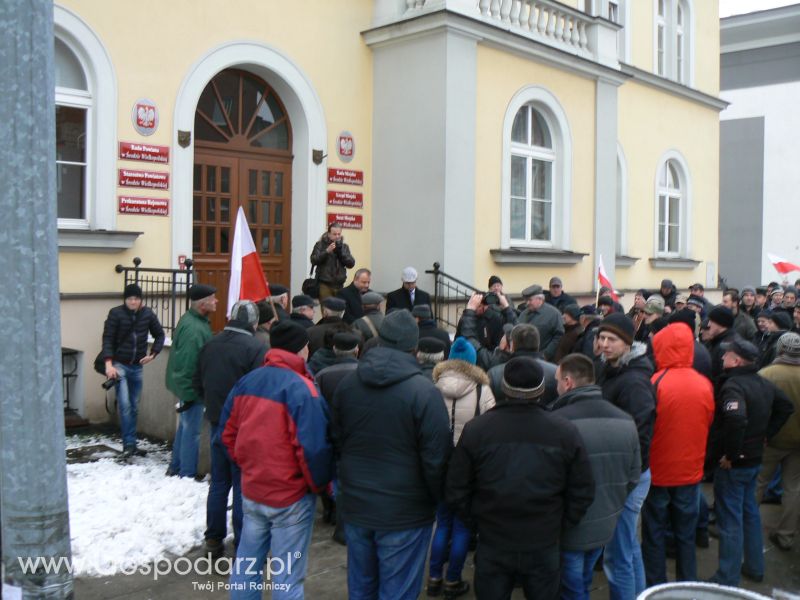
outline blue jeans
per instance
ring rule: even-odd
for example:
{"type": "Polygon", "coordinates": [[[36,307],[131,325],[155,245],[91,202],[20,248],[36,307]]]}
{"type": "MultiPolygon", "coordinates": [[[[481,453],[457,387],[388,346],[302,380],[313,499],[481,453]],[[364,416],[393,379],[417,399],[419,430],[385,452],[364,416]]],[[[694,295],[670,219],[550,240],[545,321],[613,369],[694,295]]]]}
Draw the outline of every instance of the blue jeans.
{"type": "Polygon", "coordinates": [[[698,498],[699,484],[669,487],[652,486],[642,509],[642,551],[647,587],[667,582],[666,567],[665,539],[668,529],[673,531],[677,551],[676,570],[676,580],[681,581],[693,581],[697,580],[695,542],[699,508],[698,498]]]}
{"type": "Polygon", "coordinates": [[[713,579],[724,585],[738,586],[743,558],[745,568],[754,575],[764,575],[763,544],[760,515],[755,496],[757,477],[761,465],[751,467],[724,469],[718,468],[715,473],[714,482],[717,521],[719,528],[719,568],[713,579]]]}
{"type": "Polygon", "coordinates": [[[316,503],[316,495],[308,494],[292,505],[282,508],[275,508],[243,498],[244,519],[241,537],[230,579],[232,600],[261,600],[265,571],[268,583],[272,585],[272,599],[277,600],[301,600],[304,596],[304,581],[307,569],[309,549],[316,503]],[[265,563],[269,551],[272,557],[265,563]]]}
{"type": "Polygon", "coordinates": [[[143,365],[128,365],[113,361],[113,367],[119,372],[115,387],[123,445],[123,449],[135,449],[137,445],[136,431],[137,427],[138,403],[143,381],[143,365]]]}
{"type": "Polygon", "coordinates": [[[561,555],[561,589],[560,596],[562,600],[590,600],[590,589],[593,578],[594,567],[603,551],[602,547],[587,551],[570,551],[562,550],[561,555]]]}
{"type": "Polygon", "coordinates": [[[230,459],[220,438],[221,430],[219,425],[210,424],[210,462],[211,478],[207,501],[207,528],[205,532],[205,539],[223,541],[227,534],[227,508],[229,492],[233,488],[233,511],[232,518],[235,544],[237,545],[241,536],[242,518],[241,472],[237,465],[230,459]]]}
{"type": "Polygon", "coordinates": [[[170,472],[177,474],[181,477],[194,477],[197,473],[197,469],[200,435],[204,410],[202,402],[194,402],[190,408],[179,414],[179,422],[172,448],[172,456],[169,468],[170,472]]]}
{"type": "Polygon", "coordinates": [[[612,600],[633,600],[646,588],[645,576],[640,544],[637,537],[637,526],[642,506],[649,491],[651,479],[650,470],[646,469],[641,475],[638,483],[628,496],[617,523],[612,540],[605,546],[604,561],[604,569],[609,585],[609,595],[612,600]]]}
{"type": "Polygon", "coordinates": [[[345,533],[347,544],[348,566],[348,600],[416,600],[421,591],[427,549],[431,539],[432,525],[411,529],[393,531],[368,529],[345,522],[345,533]]]}
{"type": "Polygon", "coordinates": [[[442,579],[444,561],[449,562],[445,581],[454,582],[460,581],[463,568],[469,549],[471,533],[469,528],[442,502],[437,509],[436,526],[432,541],[430,553],[429,576],[435,579],[442,579]]]}

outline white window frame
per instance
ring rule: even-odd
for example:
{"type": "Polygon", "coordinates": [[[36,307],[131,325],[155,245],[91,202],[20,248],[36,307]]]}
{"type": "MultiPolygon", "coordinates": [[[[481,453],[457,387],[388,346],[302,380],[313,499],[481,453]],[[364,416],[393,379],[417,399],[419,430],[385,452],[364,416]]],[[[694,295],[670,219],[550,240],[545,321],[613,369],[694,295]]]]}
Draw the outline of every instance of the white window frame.
{"type": "Polygon", "coordinates": [[[116,225],[116,168],[117,90],[116,77],[109,55],[96,33],[76,14],[61,6],[54,5],[54,35],[72,51],[82,67],[88,90],[84,93],[73,89],[55,88],[55,104],[86,108],[86,171],[84,219],[58,219],[58,229],[114,230],[116,225]]]}
{"type": "Polygon", "coordinates": [[[663,18],[658,12],[658,6],[659,0],[653,0],[653,70],[655,74],[678,82],[691,87],[694,83],[694,43],[695,33],[693,0],[663,0],[664,8],[663,18]],[[664,64],[660,66],[658,38],[659,29],[663,29],[663,39],[664,45],[663,52],[664,64]],[[683,14],[683,23],[678,26],[677,15],[679,5],[683,14]],[[681,46],[682,64],[678,65],[678,46],[679,42],[681,46]]]}
{"type": "MultiPolygon", "coordinates": [[[[515,93],[507,108],[504,120],[502,135],[501,211],[501,245],[502,249],[515,248],[543,248],[566,249],[570,248],[572,159],[572,138],[566,113],[554,94],[542,86],[528,86],[515,93]],[[551,240],[547,241],[512,239],[510,235],[511,156],[520,145],[511,143],[511,132],[517,112],[525,105],[532,105],[544,118],[550,130],[553,164],[551,183],[552,188],[551,231],[551,240]]],[[[530,227],[526,223],[526,233],[530,227]]]]}
{"type": "Polygon", "coordinates": [[[691,244],[692,234],[691,230],[692,198],[692,182],[687,163],[683,156],[676,150],[670,150],[663,155],[659,161],[655,174],[654,189],[654,226],[653,231],[654,235],[653,244],[655,258],[689,258],[691,251],[691,244]],[[664,195],[675,197],[673,190],[662,186],[660,182],[660,175],[666,167],[668,162],[672,162],[676,168],[679,179],[679,247],[677,251],[662,251],[659,246],[660,197],[664,195]]]}

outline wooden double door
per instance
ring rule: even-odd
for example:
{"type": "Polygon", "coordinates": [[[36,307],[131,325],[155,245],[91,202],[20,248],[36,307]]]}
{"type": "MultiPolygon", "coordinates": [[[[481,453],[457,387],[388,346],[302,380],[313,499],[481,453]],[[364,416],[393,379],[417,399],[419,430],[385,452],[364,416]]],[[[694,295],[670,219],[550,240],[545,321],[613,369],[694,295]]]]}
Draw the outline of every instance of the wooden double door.
{"type": "Polygon", "coordinates": [[[242,206],[267,281],[288,286],[290,281],[291,217],[291,132],[285,110],[279,99],[265,82],[244,71],[230,69],[217,74],[201,95],[195,119],[196,136],[193,187],[193,257],[196,282],[216,286],[219,305],[211,320],[213,329],[218,332],[224,326],[230,276],[231,252],[238,209],[242,206]]]}

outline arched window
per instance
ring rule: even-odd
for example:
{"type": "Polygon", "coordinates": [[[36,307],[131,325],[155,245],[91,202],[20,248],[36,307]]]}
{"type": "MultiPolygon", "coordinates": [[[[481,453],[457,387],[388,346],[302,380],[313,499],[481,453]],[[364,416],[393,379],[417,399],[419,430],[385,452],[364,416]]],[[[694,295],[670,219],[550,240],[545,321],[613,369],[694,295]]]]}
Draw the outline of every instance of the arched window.
{"type": "Polygon", "coordinates": [[[569,240],[569,204],[570,192],[569,173],[571,169],[571,146],[565,114],[553,96],[547,91],[537,87],[521,90],[511,102],[506,117],[504,129],[503,220],[502,238],[504,247],[521,246],[565,248],[569,240]]]}
{"type": "Polygon", "coordinates": [[[688,171],[682,159],[675,153],[669,153],[667,157],[661,162],[657,172],[656,187],[656,255],[660,257],[681,257],[688,255],[688,230],[690,203],[690,189],[688,171]]]}
{"type": "Polygon", "coordinates": [[[692,70],[693,28],[691,0],[654,0],[655,4],[654,43],[654,69],[657,74],[688,85],[692,84],[693,74],[692,70]]]}

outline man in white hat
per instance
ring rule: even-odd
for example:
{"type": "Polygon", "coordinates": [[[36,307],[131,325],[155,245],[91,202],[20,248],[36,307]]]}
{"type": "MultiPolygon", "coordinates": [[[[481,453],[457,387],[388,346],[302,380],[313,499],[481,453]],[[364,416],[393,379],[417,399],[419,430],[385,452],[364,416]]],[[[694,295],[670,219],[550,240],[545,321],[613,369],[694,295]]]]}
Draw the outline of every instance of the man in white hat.
{"type": "Polygon", "coordinates": [[[401,276],[402,285],[401,288],[389,293],[386,300],[386,311],[387,313],[393,309],[406,309],[411,311],[414,306],[423,305],[431,305],[431,299],[429,293],[417,288],[418,273],[414,267],[409,266],[403,269],[401,276]]]}

